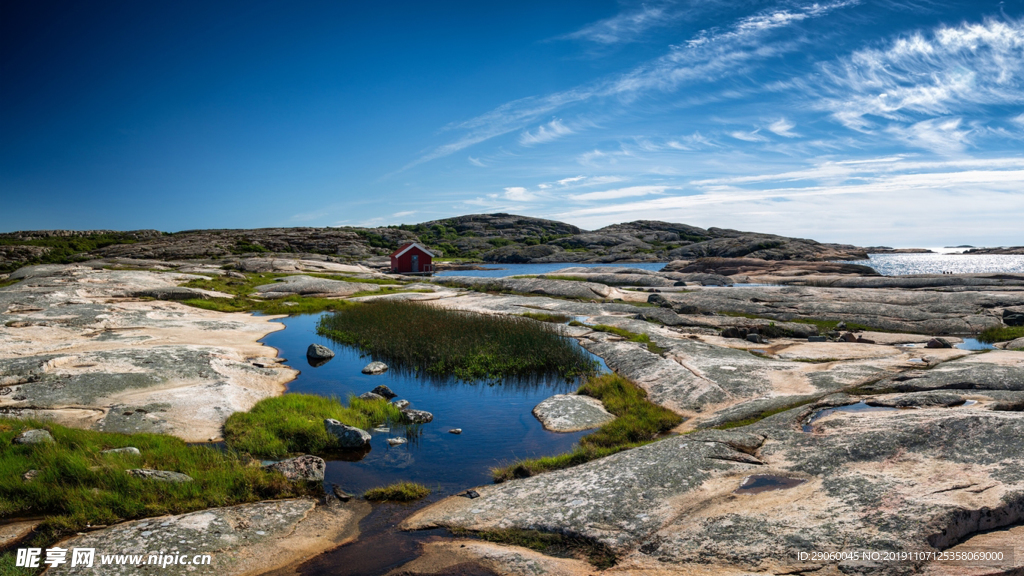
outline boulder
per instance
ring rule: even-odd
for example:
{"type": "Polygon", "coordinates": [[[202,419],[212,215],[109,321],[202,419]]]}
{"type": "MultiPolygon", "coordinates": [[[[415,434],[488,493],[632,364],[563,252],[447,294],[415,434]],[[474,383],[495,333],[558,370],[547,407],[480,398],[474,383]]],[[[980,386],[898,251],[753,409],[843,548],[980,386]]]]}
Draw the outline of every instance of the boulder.
{"type": "Polygon", "coordinates": [[[298,457],[285,460],[265,466],[266,469],[282,473],[288,479],[294,481],[309,481],[316,482],[323,481],[326,467],[326,463],[323,459],[316,456],[308,455],[304,455],[298,457]]]}
{"type": "Polygon", "coordinates": [[[317,344],[310,344],[307,350],[307,358],[319,361],[328,360],[334,357],[335,353],[327,347],[317,344]]]}
{"type": "Polygon", "coordinates": [[[1015,327],[1024,326],[1024,312],[1005,309],[1002,314],[1002,320],[1005,325],[1015,327]]]}
{"type": "Polygon", "coordinates": [[[1004,349],[1007,350],[1024,350],[1024,337],[1018,338],[1014,340],[1007,343],[1004,349]]]}
{"type": "Polygon", "coordinates": [[[102,454],[121,454],[138,455],[142,455],[139,449],[135,447],[123,447],[121,448],[109,449],[101,451],[102,454]]]}
{"type": "Polygon", "coordinates": [[[953,348],[952,344],[947,340],[943,338],[933,338],[927,342],[926,347],[935,349],[948,348],[953,348]]]}
{"type": "Polygon", "coordinates": [[[571,432],[590,429],[599,427],[608,422],[614,420],[615,416],[607,411],[601,401],[591,397],[573,394],[559,394],[544,400],[535,407],[532,412],[547,430],[558,432],[571,432]]]}
{"type": "Polygon", "coordinates": [[[346,449],[354,449],[361,448],[369,444],[371,437],[369,433],[359,428],[346,425],[334,419],[325,419],[324,423],[326,431],[336,438],[341,448],[346,449]]]}
{"type": "Polygon", "coordinates": [[[42,429],[29,429],[31,430],[26,430],[16,436],[12,442],[16,444],[28,445],[33,444],[52,443],[55,441],[49,431],[42,429]]]}
{"type": "Polygon", "coordinates": [[[372,390],[372,392],[383,397],[388,400],[398,397],[390,388],[385,385],[379,385],[372,390]]]}
{"type": "Polygon", "coordinates": [[[408,439],[400,437],[395,437],[393,438],[388,438],[387,442],[390,446],[394,446],[406,444],[408,439]]]}
{"type": "Polygon", "coordinates": [[[410,409],[402,409],[403,420],[408,423],[419,424],[432,422],[434,416],[430,413],[425,411],[410,409]]]}
{"type": "Polygon", "coordinates": [[[398,400],[396,400],[391,403],[400,409],[403,409],[409,406],[410,402],[406,400],[402,399],[398,400]]]}
{"type": "Polygon", "coordinates": [[[185,474],[171,471],[146,469],[130,469],[125,472],[136,478],[161,482],[174,483],[192,482],[193,478],[185,474]]]}
{"type": "Polygon", "coordinates": [[[387,400],[382,396],[373,392],[366,392],[358,396],[361,400],[387,400]]]}
{"type": "Polygon", "coordinates": [[[374,361],[367,365],[362,369],[362,373],[372,375],[382,374],[388,370],[388,365],[382,362],[374,361]]]}
{"type": "Polygon", "coordinates": [[[765,342],[761,336],[755,332],[747,333],[746,339],[748,342],[755,343],[761,343],[765,342]]]}
{"type": "Polygon", "coordinates": [[[807,338],[808,342],[826,342],[827,338],[824,336],[817,335],[819,336],[810,336],[807,338]]]}
{"type": "Polygon", "coordinates": [[[462,429],[460,428],[454,428],[447,431],[451,434],[455,434],[457,435],[462,433],[462,429]]]}

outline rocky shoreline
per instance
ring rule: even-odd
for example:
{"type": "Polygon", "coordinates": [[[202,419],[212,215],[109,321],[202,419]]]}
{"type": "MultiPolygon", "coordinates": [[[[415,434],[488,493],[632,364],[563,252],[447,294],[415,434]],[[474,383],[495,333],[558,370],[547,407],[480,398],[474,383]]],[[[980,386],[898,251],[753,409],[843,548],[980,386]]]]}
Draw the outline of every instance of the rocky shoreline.
{"type": "MultiPolygon", "coordinates": [[[[673,436],[575,467],[475,488],[478,498],[452,496],[418,511],[402,525],[411,530],[442,526],[459,532],[538,531],[588,542],[616,558],[606,572],[684,574],[1012,574],[1021,569],[1024,553],[1006,570],[957,572],[937,563],[883,564],[797,561],[797,549],[947,550],[979,543],[1021,548],[1019,527],[1024,520],[1024,350],[972,351],[951,347],[983,329],[1012,326],[1024,311],[1024,275],[934,275],[896,283],[852,265],[748,258],[673,262],[663,270],[566,268],[537,278],[432,277],[417,291],[359,296],[351,300],[400,299],[485,314],[552,314],[578,320],[560,329],[645,391],[650,400],[686,418],[673,436]],[[772,286],[733,286],[770,278],[772,286]]],[[[94,430],[165,433],[200,442],[218,438],[226,416],[281,392],[296,372],[257,340],[281,326],[272,317],[208,311],[176,302],[184,298],[216,301],[232,295],[179,286],[201,275],[280,273],[290,275],[255,289],[269,298],[277,291],[345,299],[381,276],[371,269],[321,259],[241,259],[229,269],[194,261],[103,260],[83,265],[47,265],[20,269],[0,294],[0,411],[7,416],[38,418],[94,430]],[[339,273],[350,280],[328,280],[307,274],[339,273]]],[[[263,503],[122,524],[77,538],[110,547],[128,537],[141,550],[169,548],[178,528],[196,531],[193,541],[227,556],[247,557],[236,540],[214,546],[210,537],[244,536],[260,517],[279,523],[243,544],[256,561],[216,567],[216,573],[257,574],[295,562],[352,538],[360,513],[330,512],[330,530],[307,520],[335,509],[301,499],[273,505],[295,511],[269,514],[263,503]],[[273,566],[259,562],[285,548],[306,551],[281,557],[273,566]],[[263,550],[261,537],[285,539],[263,550]],[[210,526],[227,521],[218,535],[210,526]]],[[[447,539],[428,543],[422,556],[396,573],[434,574],[466,563],[501,574],[597,574],[584,558],[559,558],[499,543],[447,539]]],[[[601,407],[557,397],[534,411],[550,429],[581,430],[608,420],[601,407]]]]}

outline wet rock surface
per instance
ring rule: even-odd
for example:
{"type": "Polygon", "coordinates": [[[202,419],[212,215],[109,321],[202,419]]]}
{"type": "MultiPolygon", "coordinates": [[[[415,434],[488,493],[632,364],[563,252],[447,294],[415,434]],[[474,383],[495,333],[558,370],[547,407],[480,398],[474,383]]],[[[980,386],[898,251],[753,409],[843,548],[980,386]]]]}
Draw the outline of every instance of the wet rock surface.
{"type": "MultiPolygon", "coordinates": [[[[171,564],[158,570],[163,574],[234,575],[261,574],[298,563],[353,538],[358,520],[366,511],[360,506],[347,505],[319,506],[311,498],[256,503],[128,522],[72,538],[61,543],[64,548],[95,548],[97,559],[88,573],[103,575],[144,573],[143,570],[154,570],[153,566],[100,565],[99,554],[142,555],[145,563],[150,555],[186,556],[189,564],[171,564]],[[210,554],[210,564],[192,564],[193,556],[210,554]]],[[[68,563],[49,569],[48,574],[80,574],[83,570],[68,563]]]]}
{"type": "Polygon", "coordinates": [[[327,432],[337,438],[340,448],[345,449],[352,449],[361,448],[367,445],[371,439],[371,435],[362,429],[346,425],[334,419],[325,419],[324,424],[327,432]]]}
{"type": "Polygon", "coordinates": [[[558,432],[571,432],[590,429],[599,427],[615,418],[612,414],[607,411],[601,401],[591,397],[573,394],[559,394],[551,397],[543,401],[535,407],[532,412],[547,430],[558,432]]]}

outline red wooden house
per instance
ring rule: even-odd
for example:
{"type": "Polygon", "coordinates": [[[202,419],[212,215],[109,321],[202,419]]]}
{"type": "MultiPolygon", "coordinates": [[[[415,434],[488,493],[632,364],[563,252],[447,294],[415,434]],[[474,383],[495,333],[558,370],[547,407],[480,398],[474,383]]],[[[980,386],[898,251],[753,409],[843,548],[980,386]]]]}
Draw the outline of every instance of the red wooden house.
{"type": "Polygon", "coordinates": [[[416,242],[411,242],[403,245],[390,255],[392,272],[401,273],[433,273],[432,257],[436,256],[422,245],[416,242]]]}

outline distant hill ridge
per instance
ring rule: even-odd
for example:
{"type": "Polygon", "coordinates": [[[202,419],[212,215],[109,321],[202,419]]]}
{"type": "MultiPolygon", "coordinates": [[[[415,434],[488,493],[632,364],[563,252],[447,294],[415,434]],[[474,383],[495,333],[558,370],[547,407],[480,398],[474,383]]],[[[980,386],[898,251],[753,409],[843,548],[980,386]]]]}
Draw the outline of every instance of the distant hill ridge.
{"type": "Polygon", "coordinates": [[[350,261],[383,257],[406,241],[418,241],[451,257],[498,263],[564,262],[595,263],[663,261],[713,256],[812,261],[867,258],[865,249],[850,245],[824,244],[812,240],[718,228],[705,229],[684,224],[644,220],[611,225],[591,232],[566,223],[512,214],[498,213],[466,215],[416,224],[384,227],[217,229],[165,233],[153,230],[123,231],[69,231],[63,230],[29,231],[0,234],[0,271],[8,271],[30,263],[71,261],[103,257],[119,257],[168,260],[221,258],[249,254],[326,254],[350,261]]]}

